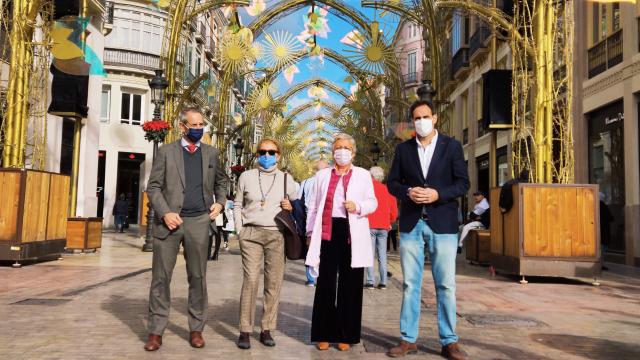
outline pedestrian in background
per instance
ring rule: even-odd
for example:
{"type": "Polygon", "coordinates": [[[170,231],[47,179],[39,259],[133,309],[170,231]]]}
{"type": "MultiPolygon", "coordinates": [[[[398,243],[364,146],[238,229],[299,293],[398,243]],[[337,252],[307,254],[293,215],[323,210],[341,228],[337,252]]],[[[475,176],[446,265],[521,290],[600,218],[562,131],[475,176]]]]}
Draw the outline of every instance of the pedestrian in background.
{"type": "Polygon", "coordinates": [[[360,343],[364,268],[373,266],[373,253],[367,216],[376,210],[377,204],[370,173],[364,169],[353,165],[352,160],[356,151],[355,140],[349,134],[336,134],[332,147],[335,166],[321,170],[317,173],[307,220],[307,235],[311,240],[305,263],[312,267],[312,275],[318,276],[314,300],[311,329],[311,341],[315,342],[318,350],[329,350],[329,343],[338,343],[338,350],[347,351],[351,344],[360,343]]]}
{"type": "Polygon", "coordinates": [[[284,235],[278,227],[274,217],[283,210],[292,211],[291,200],[295,200],[297,196],[294,180],[290,175],[286,177],[287,185],[285,194],[285,173],[278,169],[278,162],[281,152],[279,144],[272,139],[262,139],[258,144],[256,153],[258,161],[258,167],[244,172],[239,177],[234,206],[234,222],[239,235],[243,272],[243,280],[240,301],[240,334],[236,345],[243,350],[251,347],[250,336],[253,331],[257,295],[262,266],[264,263],[264,288],[263,298],[264,308],[261,324],[260,343],[271,347],[277,345],[270,332],[275,329],[285,264],[284,247],[284,235]]]}
{"type": "Polygon", "coordinates": [[[475,229],[488,229],[489,227],[490,212],[489,210],[490,206],[483,192],[477,191],[473,194],[475,203],[474,208],[468,215],[466,224],[460,226],[461,232],[458,245],[458,254],[461,253],[463,244],[470,230],[475,229]]]}
{"type": "MultiPolygon", "coordinates": [[[[314,196],[313,191],[315,183],[315,174],[311,177],[306,179],[302,181],[298,198],[302,200],[304,207],[304,213],[305,219],[304,218],[305,231],[306,229],[306,217],[309,211],[309,208],[312,196],[314,196]]],[[[311,273],[311,267],[305,264],[305,271],[307,279],[305,285],[311,287],[315,287],[315,279],[311,273]]],[[[319,172],[319,171],[329,167],[329,163],[325,160],[318,160],[315,165],[315,173],[319,172]]],[[[309,245],[307,242],[307,248],[309,245]]]]}
{"type": "Polygon", "coordinates": [[[116,201],[114,205],[113,212],[117,232],[123,233],[125,224],[127,220],[129,209],[129,202],[127,201],[124,193],[121,193],[116,201]]]}
{"type": "MultiPolygon", "coordinates": [[[[397,217],[398,212],[396,198],[389,193],[386,186],[382,182],[384,179],[384,171],[381,167],[375,166],[370,169],[370,171],[373,181],[374,192],[378,203],[377,210],[368,216],[371,238],[375,261],[375,255],[377,252],[378,260],[379,280],[377,289],[386,289],[387,271],[387,259],[386,255],[387,249],[387,241],[388,233],[391,228],[391,224],[395,222],[397,217]]],[[[365,289],[375,289],[375,276],[374,266],[367,268],[365,289]]]]}

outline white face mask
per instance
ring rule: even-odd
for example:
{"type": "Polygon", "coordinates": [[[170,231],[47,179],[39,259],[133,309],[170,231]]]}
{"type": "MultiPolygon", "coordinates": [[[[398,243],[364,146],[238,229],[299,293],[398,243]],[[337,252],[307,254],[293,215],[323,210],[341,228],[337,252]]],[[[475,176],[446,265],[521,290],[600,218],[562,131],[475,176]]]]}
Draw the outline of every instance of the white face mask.
{"type": "Polygon", "coordinates": [[[423,117],[415,121],[415,127],[417,134],[421,137],[425,137],[429,135],[433,130],[433,122],[432,118],[427,118],[423,117]]]}
{"type": "Polygon", "coordinates": [[[339,166],[345,166],[351,163],[352,157],[352,151],[347,149],[339,149],[335,150],[333,155],[336,162],[339,166]]]}

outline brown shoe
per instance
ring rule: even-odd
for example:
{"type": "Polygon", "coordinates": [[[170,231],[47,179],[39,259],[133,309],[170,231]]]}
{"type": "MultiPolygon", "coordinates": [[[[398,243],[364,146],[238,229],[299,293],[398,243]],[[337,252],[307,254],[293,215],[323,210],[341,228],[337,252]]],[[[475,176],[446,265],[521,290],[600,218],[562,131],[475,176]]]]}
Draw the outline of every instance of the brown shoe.
{"type": "Polygon", "coordinates": [[[345,343],[338,343],[337,348],[341,351],[346,351],[350,349],[350,345],[345,343]]]}
{"type": "Polygon", "coordinates": [[[200,331],[192,331],[190,334],[190,343],[192,347],[197,348],[201,348],[205,346],[205,342],[202,336],[202,332],[200,331]]]}
{"type": "Polygon", "coordinates": [[[386,354],[387,356],[392,357],[402,357],[408,354],[412,354],[417,353],[417,345],[414,343],[410,343],[404,340],[402,340],[399,344],[399,345],[390,349],[386,354]]]}
{"type": "Polygon", "coordinates": [[[265,330],[260,333],[260,342],[264,345],[270,347],[272,347],[276,345],[275,341],[274,340],[270,334],[270,332],[269,330],[265,330]]]}
{"type": "Polygon", "coordinates": [[[145,344],[144,349],[147,351],[155,351],[159,349],[161,347],[162,343],[162,336],[159,335],[149,334],[147,343],[145,344]]]}
{"type": "Polygon", "coordinates": [[[450,360],[465,360],[467,359],[466,355],[462,350],[457,342],[455,342],[442,347],[441,352],[441,356],[446,358],[450,360]]]}
{"type": "Polygon", "coordinates": [[[323,351],[328,350],[330,346],[331,345],[327,342],[317,342],[316,346],[318,350],[323,351]]]}
{"type": "Polygon", "coordinates": [[[238,348],[243,349],[250,349],[251,346],[250,341],[250,334],[247,332],[240,332],[240,334],[237,343],[238,348]]]}

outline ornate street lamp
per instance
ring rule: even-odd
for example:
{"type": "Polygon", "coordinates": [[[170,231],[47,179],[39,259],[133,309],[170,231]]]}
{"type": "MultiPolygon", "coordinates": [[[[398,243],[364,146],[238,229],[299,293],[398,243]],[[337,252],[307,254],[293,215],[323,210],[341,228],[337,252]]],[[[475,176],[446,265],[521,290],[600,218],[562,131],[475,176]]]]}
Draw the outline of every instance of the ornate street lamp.
{"type": "Polygon", "coordinates": [[[433,98],[436,92],[434,88],[433,89],[432,81],[429,79],[425,79],[422,81],[423,85],[418,88],[416,92],[420,100],[428,101],[432,103],[433,103],[433,98]]]}
{"type": "Polygon", "coordinates": [[[371,154],[374,165],[375,166],[377,166],[377,163],[379,160],[381,152],[381,150],[379,146],[377,141],[374,141],[374,142],[369,151],[371,154]]]}
{"type": "MultiPolygon", "coordinates": [[[[165,100],[165,91],[169,84],[167,79],[163,75],[163,69],[159,69],[155,71],[155,75],[152,79],[148,81],[151,92],[151,100],[154,105],[154,114],[153,121],[161,121],[161,110],[165,100]]],[[[150,201],[148,201],[147,224],[145,239],[145,242],[142,248],[142,251],[149,252],[153,251],[153,244],[152,229],[155,216],[155,212],[150,201]]],[[[151,165],[153,165],[153,160],[157,151],[158,143],[161,139],[153,138],[153,152],[151,160],[151,165]]]]}
{"type": "Polygon", "coordinates": [[[233,146],[235,150],[236,161],[236,165],[241,165],[242,151],[244,147],[244,146],[243,142],[241,138],[237,138],[236,142],[233,146]]]}

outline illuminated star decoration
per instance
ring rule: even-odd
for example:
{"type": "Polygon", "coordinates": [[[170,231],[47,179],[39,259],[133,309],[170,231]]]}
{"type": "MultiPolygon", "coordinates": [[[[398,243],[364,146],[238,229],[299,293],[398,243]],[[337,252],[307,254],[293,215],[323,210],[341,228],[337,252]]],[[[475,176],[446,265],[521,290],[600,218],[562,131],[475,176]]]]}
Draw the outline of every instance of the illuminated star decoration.
{"type": "Polygon", "coordinates": [[[263,113],[267,111],[274,105],[273,92],[270,84],[263,84],[252,92],[251,93],[247,101],[247,109],[248,113],[253,114],[258,114],[263,113]]]}
{"type": "Polygon", "coordinates": [[[237,34],[227,31],[223,37],[220,48],[221,62],[222,68],[226,71],[232,74],[237,74],[251,67],[255,62],[255,50],[251,44],[246,40],[248,39],[239,32],[237,34]]]}
{"type": "Polygon", "coordinates": [[[264,0],[252,0],[246,10],[249,15],[253,17],[260,15],[266,9],[266,5],[264,0]]]}
{"type": "Polygon", "coordinates": [[[285,31],[277,31],[272,34],[265,34],[265,38],[262,43],[263,51],[262,58],[269,67],[276,69],[281,69],[289,65],[295,61],[297,57],[296,55],[302,50],[302,47],[291,34],[285,31]]]}
{"type": "Polygon", "coordinates": [[[291,65],[284,70],[284,76],[288,84],[292,84],[294,79],[295,74],[300,73],[300,71],[297,65],[291,65]]]}
{"type": "Polygon", "coordinates": [[[379,74],[389,72],[386,70],[395,70],[395,56],[393,47],[388,45],[379,29],[379,23],[375,20],[371,25],[371,38],[365,39],[361,46],[353,45],[348,45],[352,48],[344,50],[351,54],[345,56],[356,66],[368,72],[379,74]]]}

